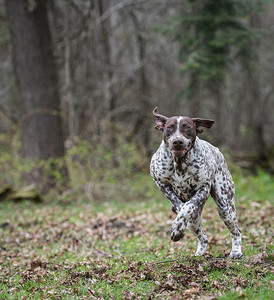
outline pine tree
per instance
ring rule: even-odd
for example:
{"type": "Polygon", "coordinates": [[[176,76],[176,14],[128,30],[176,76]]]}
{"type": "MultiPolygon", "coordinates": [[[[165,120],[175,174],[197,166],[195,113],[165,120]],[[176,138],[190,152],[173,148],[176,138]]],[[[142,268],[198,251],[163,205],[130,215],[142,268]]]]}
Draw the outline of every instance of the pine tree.
{"type": "MultiPolygon", "coordinates": [[[[249,43],[256,35],[256,31],[248,27],[247,18],[254,10],[257,6],[257,1],[253,0],[246,1],[230,0],[186,0],[183,12],[176,17],[175,22],[167,31],[172,33],[179,45],[179,57],[181,62],[180,69],[181,73],[188,78],[188,83],[184,91],[183,95],[190,100],[190,113],[194,116],[200,113],[201,90],[206,88],[212,92],[216,97],[216,107],[221,106],[220,99],[220,89],[225,79],[230,66],[235,59],[241,59],[243,63],[248,64],[250,56],[249,43]]],[[[222,113],[216,111],[217,115],[222,113]]]]}

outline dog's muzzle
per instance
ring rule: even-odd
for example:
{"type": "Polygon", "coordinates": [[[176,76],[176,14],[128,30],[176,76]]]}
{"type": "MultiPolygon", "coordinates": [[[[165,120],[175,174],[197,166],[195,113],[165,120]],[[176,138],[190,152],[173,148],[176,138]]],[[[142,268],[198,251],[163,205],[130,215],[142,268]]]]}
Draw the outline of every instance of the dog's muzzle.
{"type": "Polygon", "coordinates": [[[179,158],[185,155],[187,151],[187,147],[185,143],[182,139],[174,139],[176,140],[172,141],[172,145],[171,150],[174,155],[179,158]]]}

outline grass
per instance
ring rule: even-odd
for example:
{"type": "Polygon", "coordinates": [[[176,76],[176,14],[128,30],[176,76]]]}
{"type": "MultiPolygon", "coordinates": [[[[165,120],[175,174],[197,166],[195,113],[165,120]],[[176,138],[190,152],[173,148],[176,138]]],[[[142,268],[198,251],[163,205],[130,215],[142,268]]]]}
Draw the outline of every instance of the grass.
{"type": "Polygon", "coordinates": [[[273,255],[272,231],[273,216],[274,182],[271,176],[260,171],[257,176],[244,176],[238,172],[234,174],[237,193],[236,203],[243,236],[243,251],[245,256],[242,260],[232,261],[227,258],[231,245],[229,234],[219,218],[213,200],[209,198],[203,213],[204,229],[209,239],[209,250],[203,258],[195,258],[196,240],[188,230],[182,241],[175,243],[169,239],[170,229],[174,216],[170,209],[169,203],[159,191],[148,175],[135,175],[122,181],[123,187],[114,182],[110,189],[112,197],[103,197],[101,201],[81,195],[76,189],[53,200],[49,194],[44,203],[36,204],[27,200],[16,203],[7,200],[0,202],[0,299],[130,299],[134,298],[147,299],[174,299],[207,298],[214,297],[220,299],[273,299],[273,255]]]}

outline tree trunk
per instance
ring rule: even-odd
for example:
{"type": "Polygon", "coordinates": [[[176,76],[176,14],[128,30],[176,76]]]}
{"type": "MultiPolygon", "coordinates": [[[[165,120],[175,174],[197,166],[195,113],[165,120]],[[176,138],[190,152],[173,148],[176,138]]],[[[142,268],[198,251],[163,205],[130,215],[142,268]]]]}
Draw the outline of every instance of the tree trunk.
{"type": "MultiPolygon", "coordinates": [[[[248,71],[248,81],[250,94],[249,95],[249,103],[247,106],[247,110],[248,116],[247,123],[248,131],[249,131],[247,144],[251,148],[250,150],[258,154],[262,163],[266,158],[266,147],[263,134],[264,128],[264,117],[262,105],[261,83],[260,66],[260,58],[258,54],[260,47],[260,38],[251,43],[252,55],[252,59],[254,66],[258,66],[256,69],[251,67],[248,71]]],[[[257,29],[261,28],[261,22],[259,14],[254,14],[250,19],[250,26],[257,29]]]]}
{"type": "MultiPolygon", "coordinates": [[[[21,131],[23,156],[27,158],[46,160],[50,158],[59,158],[64,156],[64,144],[62,128],[62,122],[60,114],[60,103],[59,99],[57,78],[47,17],[47,1],[43,0],[30,1],[26,0],[6,0],[6,7],[9,20],[12,39],[14,56],[14,65],[22,102],[22,124],[21,131]]],[[[56,180],[49,177],[46,183],[43,180],[44,174],[40,168],[37,168],[25,176],[28,182],[38,184],[44,193],[50,188],[56,186],[56,180]]],[[[67,179],[67,171],[64,166],[58,169],[64,179],[67,179]]],[[[50,169],[55,172],[57,168],[55,163],[50,163],[50,169]]]]}
{"type": "Polygon", "coordinates": [[[65,28],[64,47],[65,45],[64,54],[64,69],[65,95],[64,99],[66,104],[68,120],[68,136],[71,143],[73,143],[75,136],[75,116],[73,96],[72,88],[73,84],[72,82],[71,61],[72,60],[71,53],[71,49],[69,31],[70,23],[69,25],[70,15],[70,3],[66,1],[65,6],[65,12],[64,16],[65,20],[65,28]]]}
{"type": "Polygon", "coordinates": [[[198,75],[197,72],[194,72],[194,73],[190,75],[189,94],[189,109],[191,117],[199,117],[201,112],[201,94],[200,90],[201,80],[200,80],[198,75]]]}
{"type": "MultiPolygon", "coordinates": [[[[113,82],[114,73],[112,68],[113,68],[112,50],[111,39],[112,38],[110,17],[101,22],[101,40],[102,46],[103,68],[105,69],[104,76],[105,85],[104,96],[104,103],[109,112],[115,109],[116,105],[116,96],[112,86],[113,82]]],[[[111,2],[108,0],[99,0],[98,5],[99,13],[100,17],[103,17],[105,13],[109,10],[111,6],[111,2]]]]}
{"type": "Polygon", "coordinates": [[[139,108],[140,112],[133,131],[136,136],[140,131],[142,141],[144,146],[145,146],[147,157],[150,157],[152,154],[152,150],[150,146],[151,136],[151,131],[147,129],[151,127],[149,123],[150,121],[151,108],[149,103],[150,91],[150,86],[147,74],[147,70],[145,62],[146,58],[146,54],[147,42],[143,34],[144,30],[145,31],[142,27],[142,21],[138,19],[137,15],[132,9],[131,15],[135,29],[136,40],[138,57],[139,63],[140,65],[138,74],[139,78],[139,82],[138,86],[139,94],[138,98],[139,102],[139,108]]]}
{"type": "MultiPolygon", "coordinates": [[[[103,95],[105,108],[107,109],[107,113],[110,113],[109,124],[107,124],[108,133],[107,138],[107,143],[112,146],[113,156],[112,162],[115,167],[119,166],[118,156],[117,151],[118,144],[117,143],[117,131],[115,114],[110,114],[115,110],[116,106],[117,98],[116,92],[113,87],[114,81],[113,83],[114,77],[113,66],[112,29],[110,16],[101,22],[101,42],[102,46],[103,68],[103,76],[104,88],[103,95]]],[[[110,10],[111,6],[111,0],[98,0],[98,4],[99,14],[101,18],[110,10]]]]}
{"type": "Polygon", "coordinates": [[[215,108],[215,118],[216,128],[219,128],[216,131],[215,141],[218,146],[225,144],[227,138],[224,132],[225,132],[225,127],[228,126],[229,121],[226,117],[225,110],[225,104],[223,100],[223,96],[221,90],[222,86],[223,86],[222,82],[218,81],[215,81],[211,83],[210,91],[212,92],[212,96],[215,101],[214,100],[215,108]]]}

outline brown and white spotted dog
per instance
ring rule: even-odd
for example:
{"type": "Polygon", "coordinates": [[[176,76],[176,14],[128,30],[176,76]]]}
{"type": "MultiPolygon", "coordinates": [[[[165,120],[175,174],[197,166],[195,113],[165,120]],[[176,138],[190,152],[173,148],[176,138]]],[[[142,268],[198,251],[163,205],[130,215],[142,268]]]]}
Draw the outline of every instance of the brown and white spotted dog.
{"type": "Polygon", "coordinates": [[[171,239],[176,242],[184,236],[187,226],[198,239],[198,246],[195,256],[202,255],[206,252],[208,244],[208,239],[202,229],[202,221],[201,216],[204,205],[209,196],[212,196],[218,208],[219,215],[231,233],[232,239],[232,250],[229,257],[235,259],[242,257],[241,246],[241,232],[238,227],[237,219],[237,215],[234,203],[234,183],[223,155],[218,149],[207,142],[198,138],[197,134],[203,132],[202,127],[210,128],[214,122],[213,120],[197,118],[191,118],[183,116],[175,116],[170,118],[159,114],[156,107],[152,112],[156,118],[156,124],[155,128],[163,132],[163,139],[160,146],[152,158],[150,168],[151,175],[156,184],[172,204],[172,210],[178,215],[173,222],[171,230],[171,239]]]}

